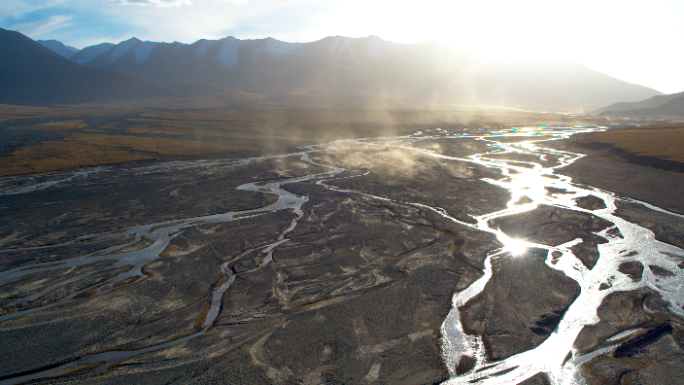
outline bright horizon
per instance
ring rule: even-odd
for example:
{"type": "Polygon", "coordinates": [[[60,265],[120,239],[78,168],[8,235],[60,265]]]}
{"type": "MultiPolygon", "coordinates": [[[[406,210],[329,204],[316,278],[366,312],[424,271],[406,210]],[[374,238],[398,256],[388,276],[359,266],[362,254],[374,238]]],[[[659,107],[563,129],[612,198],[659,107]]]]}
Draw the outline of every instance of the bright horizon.
{"type": "Polygon", "coordinates": [[[240,0],[71,0],[0,0],[0,27],[21,32],[35,40],[56,40],[79,49],[103,42],[118,43],[133,37],[148,41],[193,43],[201,39],[218,39],[231,36],[241,39],[259,39],[269,37],[288,42],[311,42],[330,36],[364,37],[374,35],[388,41],[411,44],[432,41],[445,41],[500,55],[546,55],[567,57],[615,78],[668,93],[684,92],[684,77],[680,68],[684,58],[684,52],[679,48],[684,42],[684,2],[669,0],[653,1],[647,7],[643,2],[603,1],[550,2],[533,0],[519,2],[493,1],[471,2],[424,0],[418,5],[414,2],[402,1],[240,0]]]}

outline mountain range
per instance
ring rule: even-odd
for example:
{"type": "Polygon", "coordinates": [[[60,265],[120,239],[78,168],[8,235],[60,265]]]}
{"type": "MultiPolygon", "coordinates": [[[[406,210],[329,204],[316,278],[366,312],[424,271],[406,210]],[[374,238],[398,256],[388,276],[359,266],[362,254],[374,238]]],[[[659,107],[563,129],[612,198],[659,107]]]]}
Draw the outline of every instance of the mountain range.
{"type": "Polygon", "coordinates": [[[128,74],[108,70],[86,67],[73,62],[47,49],[58,45],[50,44],[46,47],[17,32],[0,29],[0,104],[33,105],[68,104],[98,101],[118,100],[142,97],[159,97],[175,95],[175,91],[128,74]]]}
{"type": "MultiPolygon", "coordinates": [[[[218,40],[201,40],[192,44],[148,42],[133,38],[117,44],[104,43],[73,52],[72,48],[55,41],[43,41],[39,43],[58,54],[60,59],[83,68],[104,70],[136,76],[148,88],[152,83],[184,93],[179,84],[194,84],[209,89],[220,86],[268,96],[298,93],[311,93],[352,97],[392,96],[418,99],[428,103],[447,103],[476,106],[500,106],[541,111],[592,110],[612,103],[640,100],[662,94],[655,90],[614,79],[573,61],[546,57],[506,58],[487,56],[445,43],[397,44],[376,37],[354,38],[336,36],[309,43],[287,43],[273,39],[241,40],[231,37],[218,40]]],[[[22,59],[3,55],[3,59],[8,62],[22,59]]],[[[77,79],[61,76],[65,83],[73,83],[77,79]]],[[[0,37],[4,41],[7,30],[0,37]]],[[[2,94],[8,94],[3,85],[2,94]]],[[[36,61],[35,66],[45,65],[36,61]]]]}

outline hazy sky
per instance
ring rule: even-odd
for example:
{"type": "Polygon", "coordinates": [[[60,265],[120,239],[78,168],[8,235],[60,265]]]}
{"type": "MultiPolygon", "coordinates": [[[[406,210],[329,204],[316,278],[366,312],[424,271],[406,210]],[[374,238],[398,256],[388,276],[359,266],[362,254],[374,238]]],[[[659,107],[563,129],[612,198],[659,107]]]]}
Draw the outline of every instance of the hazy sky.
{"type": "Polygon", "coordinates": [[[684,91],[684,48],[684,0],[616,1],[589,0],[557,1],[472,0],[464,1],[413,0],[409,1],[332,0],[0,0],[0,27],[19,31],[36,40],[55,39],[78,48],[104,42],[117,43],[135,36],[142,40],[191,43],[200,39],[214,39],[232,36],[242,39],[271,37],[288,42],[308,42],[335,35],[362,37],[373,35],[398,43],[415,43],[436,40],[450,41],[471,46],[484,51],[513,55],[532,52],[566,56],[614,77],[669,93],[684,91]]]}

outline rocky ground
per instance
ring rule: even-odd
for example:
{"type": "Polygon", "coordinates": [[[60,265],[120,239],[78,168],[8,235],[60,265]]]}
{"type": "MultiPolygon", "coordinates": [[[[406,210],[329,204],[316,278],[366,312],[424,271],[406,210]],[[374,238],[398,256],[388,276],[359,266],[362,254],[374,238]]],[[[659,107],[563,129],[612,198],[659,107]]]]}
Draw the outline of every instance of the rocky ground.
{"type": "MultiPolygon", "coordinates": [[[[475,164],[435,158],[384,141],[340,144],[335,149],[310,155],[311,163],[298,156],[236,164],[161,168],[112,168],[31,193],[0,196],[0,273],[40,262],[59,262],[125,242],[126,238],[79,239],[82,235],[117,232],[131,227],[263,207],[277,200],[274,195],[235,190],[244,183],[279,180],[329,171],[323,163],[348,169],[339,175],[283,185],[286,190],[309,199],[302,207],[303,215],[264,268],[257,269],[266,257],[258,248],[273,243],[298,215],[286,209],[225,223],[198,223],[179,232],[157,259],[144,266],[147,277],[100,295],[83,289],[106,284],[106,262],[33,274],[0,286],[0,317],[13,311],[8,304],[90,271],[98,271],[84,280],[71,282],[16,307],[38,310],[0,322],[0,382],[104,352],[139,349],[176,340],[200,331],[210,308],[212,291],[228,279],[219,266],[246,252],[245,256],[228,265],[236,279],[222,298],[219,316],[206,333],[170,347],[134,356],[94,375],[93,366],[79,365],[47,374],[50,383],[117,384],[123,383],[434,384],[448,379],[448,371],[440,356],[440,326],[451,308],[453,295],[481,277],[486,256],[502,246],[493,235],[470,227],[478,216],[506,208],[510,193],[481,179],[502,179],[501,172],[475,164]],[[454,221],[425,206],[444,209],[454,221]]],[[[500,360],[537,346],[548,337],[580,292],[576,282],[546,264],[547,251],[533,248],[522,258],[502,258],[492,265],[494,274],[482,293],[461,309],[465,331],[483,336],[489,359],[500,360]]],[[[583,364],[582,373],[591,384],[674,383],[682,376],[682,321],[668,311],[659,295],[644,289],[610,294],[599,309],[600,323],[584,329],[574,346],[580,353],[604,346],[607,339],[622,331],[639,328],[636,334],[623,337],[619,348],[583,364]]],[[[492,224],[507,234],[554,247],[580,237],[584,242],[572,248],[587,268],[593,268],[598,258],[597,246],[606,240],[595,234],[611,225],[594,215],[543,205],[532,211],[494,220],[492,224]]],[[[634,177],[634,167],[585,158],[561,170],[579,183],[596,186],[684,213],[677,190],[684,178],[638,169],[647,180],[634,177]]],[[[659,240],[682,247],[683,221],[632,203],[619,203],[617,215],[653,230],[659,240]]],[[[463,158],[489,149],[481,140],[434,140],[416,142],[412,148],[432,151],[443,156],[463,158]]],[[[591,211],[603,208],[600,199],[582,198],[577,205],[591,211]]],[[[625,263],[621,270],[639,280],[644,267],[625,263]]],[[[526,384],[544,384],[550,381],[544,373],[528,379],[526,384]]],[[[143,239],[129,248],[146,248],[151,243],[143,239]]],[[[464,361],[461,372],[473,366],[464,361]]]]}
{"type": "MultiPolygon", "coordinates": [[[[389,383],[414,384],[439,383],[448,377],[440,357],[439,328],[449,310],[455,288],[464,288],[480,275],[487,252],[500,246],[494,237],[456,223],[414,203],[444,207],[460,219],[472,222],[471,216],[502,209],[509,198],[507,191],[480,181],[481,176],[498,177],[496,173],[479,166],[430,159],[405,150],[385,150],[373,147],[357,149],[345,148],[312,156],[313,160],[351,169],[326,184],[390,198],[383,200],[356,193],[331,190],[314,180],[286,186],[289,191],[310,197],[303,207],[304,215],[265,268],[251,272],[265,257],[256,251],[230,266],[237,278],[225,296],[218,319],[206,334],[170,348],[132,357],[96,377],[85,375],[51,381],[84,383],[310,383],[389,383]],[[411,163],[395,168],[398,157],[411,163]]],[[[63,304],[42,308],[99,281],[74,282],[17,307],[40,310],[1,322],[0,375],[5,379],[62,364],[95,353],[151,346],[197,332],[205,316],[212,289],[224,279],[218,267],[242,252],[275,240],[295,216],[287,210],[233,222],[201,225],[187,229],[175,237],[160,258],[144,266],[148,278],[100,296],[82,294],[63,304]]],[[[265,206],[275,200],[272,195],[235,191],[237,185],[258,180],[272,180],[327,170],[294,157],[226,168],[167,170],[143,174],[122,168],[109,174],[74,180],[33,193],[1,196],[3,271],[40,262],[58,261],[123,242],[119,239],[75,243],[64,247],[51,247],[87,234],[110,232],[139,225],[265,206]],[[44,248],[23,250],[27,245],[44,248]]],[[[89,265],[27,276],[3,286],[0,304],[41,290],[51,284],[103,266],[89,265]]],[[[476,152],[467,146],[444,149],[462,157],[476,152]]],[[[58,371],[51,376],[73,373],[74,369],[58,371]]]]}
{"type": "MultiPolygon", "coordinates": [[[[575,348],[581,352],[618,343],[618,348],[611,352],[601,355],[581,365],[582,373],[588,383],[605,384],[670,384],[681,383],[684,369],[681,363],[684,356],[684,319],[671,312],[659,294],[649,289],[640,289],[635,291],[617,292],[607,296],[599,309],[600,322],[584,329],[575,343],[575,348]],[[609,337],[631,330],[635,332],[616,340],[606,341],[609,337]]],[[[599,152],[588,149],[583,149],[589,156],[559,170],[560,174],[571,176],[574,182],[597,187],[614,192],[619,196],[639,200],[679,214],[684,214],[684,174],[638,165],[621,158],[602,156],[599,152]]],[[[653,231],[656,239],[680,248],[684,247],[684,219],[650,209],[642,204],[618,201],[615,215],[653,231]]],[[[642,279],[644,267],[640,262],[624,262],[618,269],[636,281],[642,279]]],[[[672,273],[654,266],[648,266],[654,275],[661,278],[671,277],[672,273]]],[[[560,141],[558,147],[581,151],[570,141],[560,141]]],[[[678,262],[680,268],[684,267],[684,258],[678,262]]]]}

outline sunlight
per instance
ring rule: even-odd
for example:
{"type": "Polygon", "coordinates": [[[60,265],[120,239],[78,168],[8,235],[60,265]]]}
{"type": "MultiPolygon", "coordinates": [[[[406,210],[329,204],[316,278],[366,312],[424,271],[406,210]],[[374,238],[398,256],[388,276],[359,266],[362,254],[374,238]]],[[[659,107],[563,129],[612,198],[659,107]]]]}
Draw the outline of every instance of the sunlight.
{"type": "Polygon", "coordinates": [[[508,252],[515,256],[519,256],[525,253],[529,247],[530,243],[522,239],[517,239],[511,238],[500,230],[496,231],[497,237],[500,242],[504,244],[503,250],[508,252]]]}
{"type": "Polygon", "coordinates": [[[484,57],[514,59],[555,57],[568,48],[563,42],[577,34],[565,28],[558,28],[559,24],[571,25],[573,12],[579,12],[562,3],[555,3],[538,0],[525,0],[521,2],[510,2],[499,0],[476,2],[433,0],[425,0],[417,7],[414,2],[400,1],[363,2],[359,0],[341,3],[333,2],[322,20],[326,23],[318,28],[337,34],[341,31],[350,36],[360,37],[374,35],[399,43],[420,43],[430,41],[448,42],[484,57]],[[406,28],[409,20],[412,27],[406,28]],[[357,10],[364,9],[364,13],[357,10]]]}
{"type": "Polygon", "coordinates": [[[527,249],[527,242],[523,241],[524,240],[513,239],[509,239],[509,241],[506,245],[506,250],[510,252],[511,254],[515,256],[519,256],[525,253],[527,249]]]}

